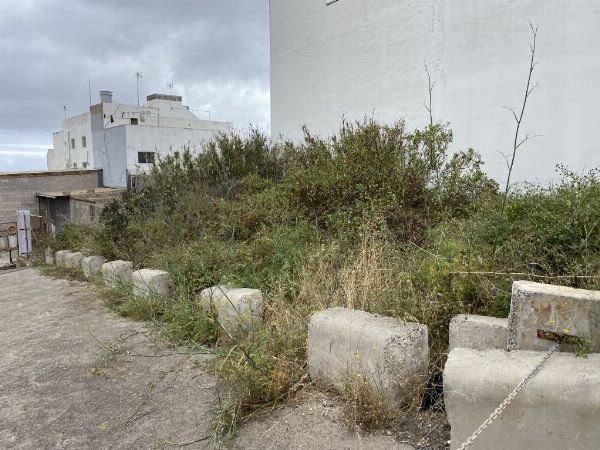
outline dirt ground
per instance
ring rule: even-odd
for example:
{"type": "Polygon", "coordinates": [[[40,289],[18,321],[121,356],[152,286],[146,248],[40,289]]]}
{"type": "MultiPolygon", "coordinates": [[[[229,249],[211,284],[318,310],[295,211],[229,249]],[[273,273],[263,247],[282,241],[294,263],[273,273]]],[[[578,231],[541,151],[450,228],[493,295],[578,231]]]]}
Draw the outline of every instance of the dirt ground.
{"type": "MultiPolygon", "coordinates": [[[[217,403],[215,380],[208,368],[208,355],[188,355],[185,349],[171,348],[159,340],[147,324],[125,320],[108,311],[90,288],[84,284],[44,277],[33,269],[0,272],[0,448],[41,449],[103,449],[212,448],[210,425],[217,403]]],[[[338,421],[339,408],[312,396],[295,406],[287,407],[250,422],[241,428],[238,437],[227,445],[235,449],[411,449],[400,440],[386,432],[363,437],[349,432],[338,421]]]]}

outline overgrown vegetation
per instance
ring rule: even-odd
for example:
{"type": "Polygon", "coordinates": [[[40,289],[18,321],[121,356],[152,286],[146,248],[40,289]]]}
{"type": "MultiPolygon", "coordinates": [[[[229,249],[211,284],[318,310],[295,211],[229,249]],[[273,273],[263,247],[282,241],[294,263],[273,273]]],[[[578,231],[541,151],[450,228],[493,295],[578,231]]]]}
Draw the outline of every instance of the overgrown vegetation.
{"type": "MultiPolygon", "coordinates": [[[[560,167],[560,182],[548,187],[527,185],[505,194],[486,176],[479,156],[472,149],[450,155],[451,130],[433,123],[423,130],[407,131],[402,121],[386,127],[369,120],[357,123],[344,123],[338,135],[329,139],[312,136],[306,129],[303,144],[272,143],[256,129],[243,137],[236,134],[218,136],[203,154],[175,153],[159,161],[142,181],[143,188],[106,207],[92,241],[84,244],[110,259],[129,259],[137,266],[169,270],[175,287],[170,299],[139,300],[127,293],[110,301],[122,314],[141,319],[153,319],[173,341],[194,346],[209,344],[225,349],[214,365],[222,381],[236,388],[224,396],[216,427],[218,437],[228,435],[237,421],[260,408],[283,402],[298,390],[306,376],[306,331],[311,312],[333,306],[345,306],[427,324],[430,335],[432,375],[441,371],[446,353],[449,320],[459,312],[507,317],[512,279],[527,279],[587,288],[599,288],[600,248],[600,178],[595,170],[583,177],[560,167]],[[220,341],[215,321],[201,312],[196,298],[200,290],[220,283],[262,289],[266,300],[264,325],[241,341],[220,341]]],[[[357,407],[348,417],[367,428],[388,422],[387,412],[371,401],[365,413],[365,399],[374,397],[362,388],[356,392],[357,407]]],[[[74,227],[65,228],[55,244],[61,246],[79,231],[74,227]]]]}

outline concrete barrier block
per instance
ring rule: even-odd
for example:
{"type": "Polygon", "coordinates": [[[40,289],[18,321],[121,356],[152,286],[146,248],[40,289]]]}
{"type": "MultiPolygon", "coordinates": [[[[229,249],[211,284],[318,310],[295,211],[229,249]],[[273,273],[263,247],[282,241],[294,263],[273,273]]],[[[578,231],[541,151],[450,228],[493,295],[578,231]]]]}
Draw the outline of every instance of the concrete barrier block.
{"type": "Polygon", "coordinates": [[[246,332],[258,324],[262,321],[263,307],[263,296],[261,291],[256,289],[240,288],[236,288],[232,289],[227,286],[216,286],[202,291],[200,295],[200,300],[201,306],[205,309],[212,309],[216,312],[218,322],[226,333],[232,336],[236,335],[242,332],[246,332]]]}
{"type": "MultiPolygon", "coordinates": [[[[541,370],[520,393],[499,418],[486,429],[469,449],[475,450],[504,449],[553,450],[598,448],[600,440],[600,428],[598,424],[600,409],[600,354],[592,354],[585,358],[578,358],[569,353],[555,353],[541,370]]],[[[539,362],[543,356],[543,352],[523,351],[504,352],[497,350],[481,351],[457,348],[449,354],[444,373],[444,401],[451,429],[451,448],[458,448],[488,417],[518,384],[539,362]]]]}
{"type": "MultiPolygon", "coordinates": [[[[554,340],[575,336],[579,338],[594,352],[600,352],[600,291],[593,291],[538,283],[526,281],[517,281],[513,283],[511,307],[508,324],[508,350],[546,350],[554,344],[554,340]]],[[[573,350],[573,347],[563,347],[563,350],[573,350]]]]}
{"type": "Polygon", "coordinates": [[[54,250],[50,249],[46,249],[45,254],[45,261],[46,265],[52,266],[55,265],[55,254],[54,250]]]}
{"type": "Polygon", "coordinates": [[[231,290],[230,286],[224,285],[220,285],[216,286],[210,287],[201,291],[199,298],[201,306],[205,309],[209,309],[212,307],[213,303],[218,301],[227,291],[231,290]]]}
{"type": "Polygon", "coordinates": [[[67,255],[71,253],[71,251],[69,250],[60,250],[55,252],[55,261],[57,266],[65,267],[65,259],[67,255]]]}
{"type": "Polygon", "coordinates": [[[507,350],[508,326],[508,319],[495,318],[491,317],[475,315],[458,315],[451,320],[449,328],[449,350],[456,348],[468,348],[478,350],[485,350],[494,349],[507,350]]]}
{"type": "Polygon", "coordinates": [[[64,259],[65,263],[65,267],[72,269],[76,269],[81,268],[81,264],[84,256],[81,252],[73,252],[68,254],[67,254],[64,259]]]}
{"type": "Polygon", "coordinates": [[[308,333],[308,367],[311,377],[316,380],[320,380],[342,390],[349,376],[359,373],[378,391],[395,404],[399,404],[426,384],[429,364],[428,331],[426,326],[416,323],[409,323],[395,319],[344,308],[332,308],[313,314],[310,321],[308,333]]]}
{"type": "Polygon", "coordinates": [[[125,283],[131,283],[132,280],[133,266],[132,262],[126,261],[119,260],[115,261],[112,261],[105,263],[101,266],[101,273],[105,283],[113,288],[125,283]]]}
{"type": "Polygon", "coordinates": [[[169,273],[161,270],[143,269],[133,272],[132,277],[134,295],[141,296],[161,295],[165,296],[169,294],[170,288],[170,278],[169,273]]]}
{"type": "Polygon", "coordinates": [[[105,262],[105,258],[101,256],[90,256],[83,258],[81,265],[85,276],[85,277],[89,279],[99,274],[102,266],[105,262]]]}

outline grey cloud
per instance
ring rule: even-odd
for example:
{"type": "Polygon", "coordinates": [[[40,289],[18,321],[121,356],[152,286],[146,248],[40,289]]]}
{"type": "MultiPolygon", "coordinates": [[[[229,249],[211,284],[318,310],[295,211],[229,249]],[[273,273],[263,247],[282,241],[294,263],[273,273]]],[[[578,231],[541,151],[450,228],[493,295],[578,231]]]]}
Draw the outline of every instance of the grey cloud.
{"type": "Polygon", "coordinates": [[[141,97],[156,91],[166,91],[169,82],[174,81],[175,91],[183,95],[185,103],[199,109],[211,109],[214,118],[233,121],[238,127],[245,127],[249,122],[267,128],[269,119],[269,61],[268,0],[1,0],[0,5],[0,144],[43,144],[51,142],[51,133],[59,128],[63,113],[62,105],[66,104],[71,115],[88,109],[88,79],[91,79],[93,102],[97,102],[97,90],[112,89],[118,101],[136,103],[134,72],[140,71],[144,74],[140,89],[141,97]]]}

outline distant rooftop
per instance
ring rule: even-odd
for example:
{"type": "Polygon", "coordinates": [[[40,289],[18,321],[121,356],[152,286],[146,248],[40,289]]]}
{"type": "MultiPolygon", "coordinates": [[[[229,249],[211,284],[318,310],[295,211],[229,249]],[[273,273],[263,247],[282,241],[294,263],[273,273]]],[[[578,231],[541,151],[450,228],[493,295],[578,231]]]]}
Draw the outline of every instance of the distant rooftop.
{"type": "Polygon", "coordinates": [[[58,198],[70,198],[87,201],[96,202],[108,201],[121,196],[126,190],[126,189],[99,187],[97,188],[81,189],[69,191],[45,192],[36,193],[36,197],[51,198],[51,199],[58,198]]]}
{"type": "Polygon", "coordinates": [[[177,102],[181,102],[182,101],[182,97],[173,95],[161,94],[156,93],[148,96],[147,97],[147,101],[156,100],[165,100],[177,102]]]}
{"type": "Polygon", "coordinates": [[[90,173],[97,173],[103,169],[63,169],[61,170],[46,170],[30,171],[8,172],[0,172],[0,178],[36,177],[56,176],[69,175],[78,175],[90,173]]]}

